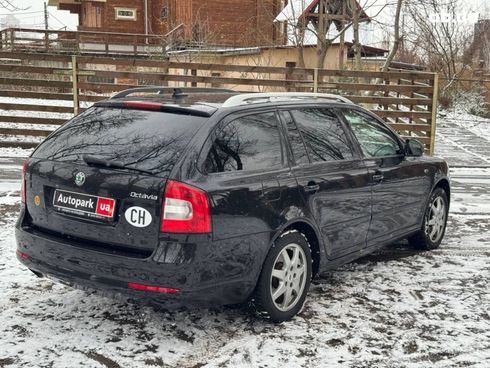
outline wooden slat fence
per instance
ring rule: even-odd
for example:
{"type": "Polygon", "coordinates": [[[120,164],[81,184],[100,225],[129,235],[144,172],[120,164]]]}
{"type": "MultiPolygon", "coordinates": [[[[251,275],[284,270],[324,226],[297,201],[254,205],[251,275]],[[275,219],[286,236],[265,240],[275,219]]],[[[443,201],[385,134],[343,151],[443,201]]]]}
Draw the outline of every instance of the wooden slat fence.
{"type": "Polygon", "coordinates": [[[387,72],[336,70],[319,70],[303,68],[208,64],[171,62],[164,60],[140,60],[125,58],[112,58],[96,56],[80,56],[56,55],[22,52],[0,51],[0,146],[18,146],[19,136],[25,136],[22,140],[22,147],[32,147],[57,126],[73,115],[74,111],[81,111],[89,104],[108,97],[112,93],[136,86],[151,85],[213,87],[229,88],[238,91],[297,91],[328,92],[344,95],[378,114],[404,137],[415,137],[425,144],[428,152],[432,153],[434,148],[437,89],[437,74],[409,71],[391,71],[387,72]]]}

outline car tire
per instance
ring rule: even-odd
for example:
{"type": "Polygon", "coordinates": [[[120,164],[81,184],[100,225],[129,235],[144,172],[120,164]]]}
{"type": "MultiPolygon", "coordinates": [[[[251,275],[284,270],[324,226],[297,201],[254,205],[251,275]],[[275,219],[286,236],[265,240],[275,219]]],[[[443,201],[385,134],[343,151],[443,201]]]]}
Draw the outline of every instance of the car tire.
{"type": "Polygon", "coordinates": [[[298,313],[303,307],[310,284],[312,272],[312,260],[310,246],[305,236],[297,231],[288,231],[283,234],[274,242],[266,258],[253,296],[250,304],[254,312],[261,316],[267,317],[274,322],[279,323],[290,319],[298,313]]]}
{"type": "Polygon", "coordinates": [[[440,245],[445,233],[448,215],[449,204],[447,196],[445,192],[442,188],[436,188],[431,194],[424,215],[422,229],[408,239],[410,245],[417,249],[428,250],[437,249],[440,245]]]}

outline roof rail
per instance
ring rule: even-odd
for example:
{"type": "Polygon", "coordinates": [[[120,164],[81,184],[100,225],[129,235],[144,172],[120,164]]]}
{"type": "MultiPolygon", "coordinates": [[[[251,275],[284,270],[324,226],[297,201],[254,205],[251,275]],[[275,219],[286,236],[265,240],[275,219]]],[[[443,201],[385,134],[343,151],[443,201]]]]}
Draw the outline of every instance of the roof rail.
{"type": "Polygon", "coordinates": [[[217,88],[207,88],[185,87],[167,87],[152,86],[148,87],[141,87],[131,88],[117,93],[109,99],[114,99],[123,98],[131,95],[137,93],[154,93],[160,95],[167,93],[173,95],[177,92],[200,93],[237,93],[234,91],[229,89],[217,88]]]}
{"type": "Polygon", "coordinates": [[[339,95],[322,93],[294,92],[276,92],[274,93],[251,93],[241,94],[233,96],[226,100],[222,107],[230,107],[242,105],[250,103],[257,103],[266,102],[263,100],[268,100],[267,102],[273,99],[281,100],[308,99],[325,99],[337,101],[352,104],[353,102],[347,98],[339,95]]]}

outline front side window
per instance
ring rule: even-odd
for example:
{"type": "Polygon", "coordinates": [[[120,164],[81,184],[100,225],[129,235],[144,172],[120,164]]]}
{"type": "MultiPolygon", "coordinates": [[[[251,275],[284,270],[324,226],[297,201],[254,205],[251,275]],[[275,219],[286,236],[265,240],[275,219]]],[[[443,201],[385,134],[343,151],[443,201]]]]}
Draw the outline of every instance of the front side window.
{"type": "Polygon", "coordinates": [[[303,138],[305,144],[310,158],[312,162],[344,160],[351,159],[353,156],[349,141],[339,119],[332,113],[326,109],[318,108],[306,108],[291,111],[293,117],[303,138]]]}
{"type": "Polygon", "coordinates": [[[241,117],[229,123],[219,130],[205,161],[205,172],[210,173],[250,170],[260,170],[280,168],[282,165],[282,151],[277,119],[274,113],[263,113],[241,117]]]}
{"type": "Polygon", "coordinates": [[[393,156],[401,153],[401,149],[398,140],[393,133],[374,118],[364,113],[353,110],[345,110],[343,113],[351,128],[359,143],[364,156],[369,158],[376,157],[393,156]]]}

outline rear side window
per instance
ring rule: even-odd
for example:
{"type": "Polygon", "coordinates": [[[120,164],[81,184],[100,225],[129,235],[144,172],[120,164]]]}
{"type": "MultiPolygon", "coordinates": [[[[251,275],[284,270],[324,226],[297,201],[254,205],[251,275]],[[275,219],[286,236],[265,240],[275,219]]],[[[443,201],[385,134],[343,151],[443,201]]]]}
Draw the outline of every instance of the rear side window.
{"type": "Polygon", "coordinates": [[[351,159],[353,156],[349,141],[339,120],[335,115],[326,109],[314,108],[308,108],[306,109],[291,110],[291,113],[295,120],[300,131],[308,151],[309,156],[312,162],[316,162],[342,160],[351,159]]]}
{"type": "Polygon", "coordinates": [[[240,117],[226,125],[217,132],[216,137],[205,161],[205,172],[210,173],[229,172],[234,171],[273,169],[282,167],[282,153],[280,136],[278,126],[278,122],[274,113],[263,113],[240,117]]]}
{"type": "Polygon", "coordinates": [[[187,115],[172,114],[161,112],[101,107],[92,107],[66,124],[41,144],[32,157],[60,161],[81,161],[83,155],[92,155],[109,160],[117,160],[132,167],[145,170],[154,171],[156,175],[167,176],[170,172],[190,140],[207,118],[187,115]]]}

